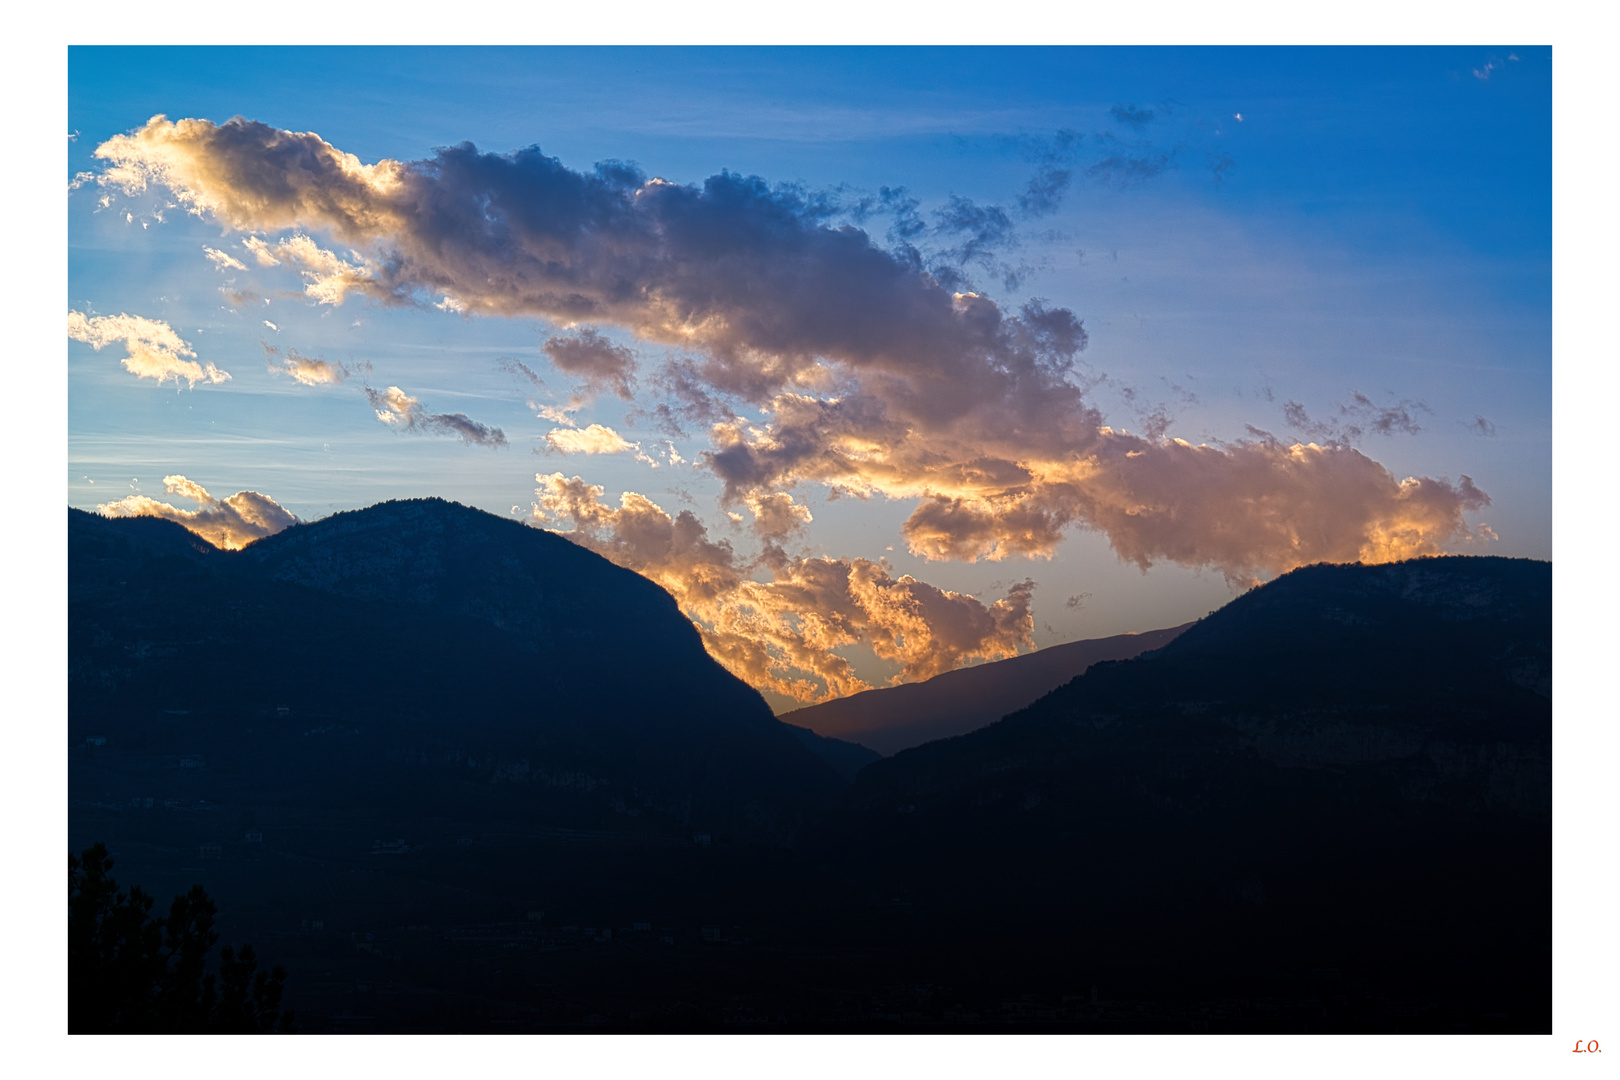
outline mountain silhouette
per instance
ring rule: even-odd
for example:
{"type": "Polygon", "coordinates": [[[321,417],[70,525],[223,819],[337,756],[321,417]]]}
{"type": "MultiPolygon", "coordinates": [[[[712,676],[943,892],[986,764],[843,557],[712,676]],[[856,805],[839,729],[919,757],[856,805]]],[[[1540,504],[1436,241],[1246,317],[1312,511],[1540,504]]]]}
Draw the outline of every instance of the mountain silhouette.
{"type": "Polygon", "coordinates": [[[1100,665],[1010,717],[973,733],[911,749],[865,768],[812,843],[828,875],[897,898],[959,944],[977,935],[990,955],[1052,956],[1051,964],[1110,962],[1171,973],[1185,986],[1203,979],[1294,979],[1299,994],[1312,971],[1329,973],[1334,986],[1313,985],[1312,995],[1355,985],[1379,1001],[1465,999],[1550,1024],[1551,918],[1551,566],[1526,560],[1446,557],[1375,566],[1315,566],[1299,569],[1240,597],[1147,657],[1100,665]]]}
{"type": "Polygon", "coordinates": [[[783,839],[831,803],[844,781],[772,715],[760,695],[709,658],[693,625],[660,587],[556,535],[440,499],[389,502],[287,529],[238,551],[218,551],[177,525],[153,519],[110,520],[70,509],[70,738],[102,737],[155,761],[167,754],[200,758],[208,773],[265,796],[284,788],[311,804],[385,810],[391,816],[487,811],[557,826],[700,829],[755,839],[783,839]]]}
{"type": "Polygon", "coordinates": [[[875,689],[782,714],[779,719],[825,736],[855,742],[886,756],[934,740],[964,734],[991,723],[1027,705],[1101,661],[1128,659],[1169,643],[1191,623],[1179,627],[1054,645],[1025,655],[948,672],[921,682],[875,689]]]}
{"type": "MultiPolygon", "coordinates": [[[[284,1002],[306,1031],[1549,1031],[1551,1026],[1551,565],[1524,560],[1449,557],[1378,566],[1308,566],[1251,591],[1135,658],[1103,662],[987,726],[880,757],[871,749],[773,718],[762,697],[716,664],[667,592],[556,535],[440,500],[412,499],[301,524],[237,551],[219,551],[172,522],[69,513],[69,844],[78,851],[104,839],[123,880],[165,897],[201,884],[219,904],[222,937],[249,941],[289,972],[284,1002]]],[[[1031,688],[1039,654],[958,674],[1031,688]]]]}

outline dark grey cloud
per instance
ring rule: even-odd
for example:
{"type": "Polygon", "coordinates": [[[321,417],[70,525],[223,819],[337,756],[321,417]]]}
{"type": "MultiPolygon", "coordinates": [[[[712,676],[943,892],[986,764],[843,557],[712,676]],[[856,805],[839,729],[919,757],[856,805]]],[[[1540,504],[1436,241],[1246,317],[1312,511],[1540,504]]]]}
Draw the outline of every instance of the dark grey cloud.
{"type": "Polygon", "coordinates": [[[1494,437],[1496,433],[1496,425],[1480,415],[1476,415],[1471,423],[1466,426],[1476,434],[1489,437],[1494,437]]]}
{"type": "Polygon", "coordinates": [[[393,385],[380,392],[366,385],[363,390],[381,422],[408,431],[457,437],[469,445],[479,445],[494,448],[507,446],[507,440],[502,430],[473,420],[461,413],[440,414],[428,412],[419,401],[393,385]]]}
{"type": "Polygon", "coordinates": [[[594,394],[609,388],[622,399],[629,400],[634,397],[635,354],[627,347],[617,345],[600,335],[595,327],[587,327],[568,335],[555,335],[544,342],[543,350],[559,370],[583,379],[587,388],[594,394]]]}
{"type": "Polygon", "coordinates": [[[712,392],[698,365],[690,358],[670,358],[652,377],[651,381],[664,399],[650,410],[636,409],[627,414],[627,420],[635,424],[650,420],[655,429],[675,437],[688,436],[688,427],[705,427],[733,419],[736,411],[725,398],[712,392]]]}
{"type": "Polygon", "coordinates": [[[1380,406],[1360,391],[1353,391],[1350,404],[1338,404],[1333,419],[1323,421],[1313,420],[1302,403],[1291,400],[1284,404],[1284,416],[1291,428],[1318,442],[1350,445],[1368,434],[1388,436],[1396,434],[1419,434],[1422,430],[1414,415],[1419,412],[1432,414],[1432,410],[1422,401],[1402,400],[1392,405],[1380,406]]]}
{"type": "Polygon", "coordinates": [[[499,362],[501,368],[524,378],[536,389],[549,392],[550,388],[540,376],[531,368],[516,358],[502,357],[499,362]]]}

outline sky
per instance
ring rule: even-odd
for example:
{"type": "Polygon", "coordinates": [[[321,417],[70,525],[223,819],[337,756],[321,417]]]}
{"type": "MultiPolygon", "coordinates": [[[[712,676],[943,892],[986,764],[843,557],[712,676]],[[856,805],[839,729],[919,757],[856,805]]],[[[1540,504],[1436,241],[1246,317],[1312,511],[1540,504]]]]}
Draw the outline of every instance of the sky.
{"type": "Polygon", "coordinates": [[[1552,557],[1552,66],[1546,46],[1458,48],[632,49],[70,48],[68,59],[68,503],[80,509],[168,515],[225,546],[384,499],[435,495],[564,533],[669,588],[702,630],[711,652],[781,710],[1061,642],[1178,625],[1297,565],[1454,552],[1552,557]]]}

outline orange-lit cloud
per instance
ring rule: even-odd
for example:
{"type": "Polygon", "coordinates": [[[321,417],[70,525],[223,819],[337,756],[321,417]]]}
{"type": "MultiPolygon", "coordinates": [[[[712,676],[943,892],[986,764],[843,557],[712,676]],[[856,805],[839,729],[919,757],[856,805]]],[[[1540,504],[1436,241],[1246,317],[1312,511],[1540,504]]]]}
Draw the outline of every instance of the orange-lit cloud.
{"type": "MultiPolygon", "coordinates": [[[[667,397],[647,413],[664,429],[706,424],[712,445],[699,461],[721,479],[732,506],[749,505],[805,483],[917,503],[903,533],[913,553],[933,560],[1050,556],[1072,529],[1097,530],[1127,561],[1216,568],[1237,583],[1318,560],[1387,559],[1432,553],[1488,535],[1465,518],[1490,502],[1469,478],[1397,477],[1347,442],[1350,432],[1418,431],[1413,402],[1383,407],[1358,397],[1329,428],[1300,430],[1315,442],[1287,443],[1268,437],[1198,447],[1166,436],[1162,419],[1136,435],[1110,427],[1070,374],[1088,336],[1074,312],[1032,301],[1014,310],[961,284],[963,274],[924,260],[908,243],[882,248],[862,228],[837,223],[827,198],[727,172],[690,186],[651,178],[619,162],[577,172],[533,149],[485,154],[468,144],[444,148],[425,161],[364,164],[318,137],[241,119],[225,123],[157,118],[98,147],[104,188],[131,191],[162,183],[183,206],[245,234],[292,232],[291,239],[243,241],[256,258],[301,266],[313,297],[332,304],[357,291],[380,302],[452,308],[466,315],[538,316],[559,325],[615,324],[646,342],[681,350],[653,380],[667,397]],[[356,252],[353,264],[314,244],[312,231],[356,252]]],[[[600,389],[630,396],[636,358],[588,328],[552,337],[543,346],[557,368],[587,380],[581,393],[542,414],[563,424],[600,389]]],[[[958,198],[944,211],[981,243],[1004,242],[1011,221],[958,198]]]]}
{"type": "Polygon", "coordinates": [[[223,499],[215,499],[201,486],[181,475],[164,476],[165,491],[200,504],[198,510],[184,510],[143,495],[133,495],[97,507],[98,512],[109,517],[151,516],[174,521],[219,548],[235,550],[296,523],[300,520],[267,496],[251,491],[242,491],[223,499]]]}
{"type": "MultiPolygon", "coordinates": [[[[740,558],[728,542],[709,540],[705,526],[688,510],[672,516],[642,495],[625,492],[617,509],[602,502],[603,489],[557,473],[539,476],[533,518],[541,524],[572,523],[568,537],[661,584],[697,623],[709,652],[733,673],[758,688],[810,703],[869,689],[836,648],[865,643],[881,658],[901,666],[895,682],[930,678],[974,659],[1001,659],[1032,647],[1031,582],[1015,585],[1005,598],[987,606],[973,597],[940,589],[866,559],[788,557],[775,548],[778,557],[769,561],[770,581],[753,580],[765,561],[740,558]]],[[[795,513],[790,496],[777,493],[756,501],[756,522],[766,536],[781,537],[809,516],[795,513]]]]}
{"type": "Polygon", "coordinates": [[[129,355],[122,360],[123,366],[138,377],[152,379],[161,384],[172,379],[177,385],[183,378],[191,388],[198,382],[221,383],[232,377],[211,363],[202,364],[195,360],[196,353],[166,322],[125,314],[113,316],[88,317],[78,312],[68,312],[67,333],[70,338],[90,344],[97,351],[111,344],[123,344],[129,355]]]}
{"type": "Polygon", "coordinates": [[[545,438],[551,448],[561,453],[610,454],[639,451],[639,445],[627,441],[613,429],[600,424],[592,424],[584,429],[558,428],[548,432],[545,438]]]}

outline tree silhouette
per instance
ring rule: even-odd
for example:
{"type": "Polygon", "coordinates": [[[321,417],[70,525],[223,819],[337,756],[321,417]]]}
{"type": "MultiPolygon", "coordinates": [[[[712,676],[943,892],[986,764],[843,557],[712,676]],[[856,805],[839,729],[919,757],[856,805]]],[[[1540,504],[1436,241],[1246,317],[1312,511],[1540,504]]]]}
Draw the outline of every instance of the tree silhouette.
{"type": "Polygon", "coordinates": [[[173,900],[167,919],[149,917],[154,899],[134,885],[125,893],[109,875],[113,862],[99,841],[78,857],[69,857],[69,1033],[137,1032],[262,1033],[292,1031],[293,1012],[279,1010],[286,973],[278,964],[269,974],[259,971],[251,946],[221,948],[217,973],[207,972],[208,954],[219,937],[213,930],[216,907],[200,884],[173,900]]]}

